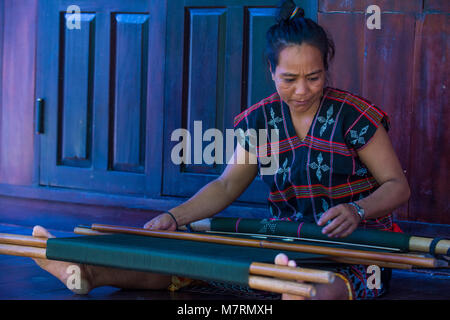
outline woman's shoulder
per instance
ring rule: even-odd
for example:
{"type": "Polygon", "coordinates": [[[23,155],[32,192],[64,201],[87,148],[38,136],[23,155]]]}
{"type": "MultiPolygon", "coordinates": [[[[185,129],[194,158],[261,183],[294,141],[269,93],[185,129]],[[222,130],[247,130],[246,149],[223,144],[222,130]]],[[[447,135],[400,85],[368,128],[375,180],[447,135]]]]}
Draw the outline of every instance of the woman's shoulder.
{"type": "Polygon", "coordinates": [[[369,116],[372,116],[379,122],[382,118],[387,117],[387,114],[379,107],[375,105],[368,99],[359,95],[346,90],[336,88],[332,87],[326,87],[325,92],[325,98],[329,100],[334,101],[341,102],[345,107],[344,112],[360,114],[364,114],[368,113],[369,116]]]}
{"type": "Polygon", "coordinates": [[[345,90],[327,87],[324,94],[329,105],[338,106],[334,109],[333,113],[339,114],[340,123],[342,129],[343,137],[348,145],[358,150],[364,146],[373,136],[381,124],[387,132],[390,127],[389,118],[385,112],[373,104],[369,100],[345,90]]]}
{"type": "Polygon", "coordinates": [[[234,124],[235,128],[243,119],[253,118],[256,119],[257,117],[261,115],[261,111],[264,107],[274,105],[279,105],[281,101],[280,97],[277,92],[276,92],[263,99],[257,103],[247,108],[242,112],[236,116],[235,116],[234,120],[234,124]]]}
{"type": "Polygon", "coordinates": [[[358,121],[359,119],[363,118],[378,127],[381,123],[385,129],[389,130],[390,124],[389,115],[378,106],[374,104],[369,100],[361,96],[348,91],[331,87],[327,87],[324,94],[329,104],[340,102],[341,109],[343,118],[351,125],[358,121]]]}

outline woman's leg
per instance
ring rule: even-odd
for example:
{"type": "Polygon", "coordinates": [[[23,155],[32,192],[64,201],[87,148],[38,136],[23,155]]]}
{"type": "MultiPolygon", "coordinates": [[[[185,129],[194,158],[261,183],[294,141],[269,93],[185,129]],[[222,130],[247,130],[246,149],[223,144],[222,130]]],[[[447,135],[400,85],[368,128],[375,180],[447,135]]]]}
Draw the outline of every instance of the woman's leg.
{"type": "MultiPolygon", "coordinates": [[[[160,289],[167,288],[171,282],[171,276],[144,272],[105,267],[72,263],[70,262],[57,261],[44,259],[33,259],[39,266],[50,273],[61,281],[67,286],[67,281],[71,275],[68,271],[69,266],[79,266],[81,280],[80,289],[71,289],[74,293],[81,294],[86,294],[94,288],[102,286],[111,286],[129,289],[160,289]]],[[[33,230],[33,236],[38,237],[50,238],[54,237],[45,229],[37,225],[33,230]]]]}

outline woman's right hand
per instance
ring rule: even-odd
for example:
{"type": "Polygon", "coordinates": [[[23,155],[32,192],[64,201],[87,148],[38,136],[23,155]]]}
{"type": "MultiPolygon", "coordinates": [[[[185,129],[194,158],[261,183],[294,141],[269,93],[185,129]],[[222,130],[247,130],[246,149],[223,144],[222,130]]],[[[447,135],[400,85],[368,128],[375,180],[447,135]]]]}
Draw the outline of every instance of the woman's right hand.
{"type": "Polygon", "coordinates": [[[177,228],[176,223],[172,217],[167,213],[162,213],[146,223],[144,226],[144,229],[155,230],[164,230],[175,231],[177,228]]]}

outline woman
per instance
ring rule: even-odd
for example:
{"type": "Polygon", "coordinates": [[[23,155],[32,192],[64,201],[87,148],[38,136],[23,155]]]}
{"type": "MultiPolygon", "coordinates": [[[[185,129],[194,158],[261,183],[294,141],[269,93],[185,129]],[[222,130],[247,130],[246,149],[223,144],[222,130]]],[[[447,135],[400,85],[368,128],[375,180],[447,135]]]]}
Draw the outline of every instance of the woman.
{"type": "MultiPolygon", "coordinates": [[[[246,110],[235,118],[235,127],[243,129],[279,129],[279,169],[273,175],[262,175],[263,180],[270,186],[269,208],[274,218],[301,221],[316,222],[329,237],[344,237],[352,233],[358,226],[387,230],[392,229],[392,217],[390,212],[407,201],[410,193],[407,181],[386,132],[388,123],[386,114],[362,98],[341,90],[325,87],[329,62],[334,54],[334,45],[323,29],[312,20],[304,18],[304,11],[291,1],[284,1],[280,7],[278,21],[267,33],[267,55],[269,67],[277,92],[246,110]]],[[[242,194],[256,176],[262,165],[256,161],[258,157],[245,142],[238,144],[232,159],[221,176],[204,187],[188,201],[146,223],[145,228],[173,230],[182,225],[211,216],[223,210],[242,194]]],[[[120,287],[156,289],[167,287],[172,281],[171,277],[153,274],[81,265],[84,278],[82,293],[100,285],[111,285],[120,287]]],[[[357,265],[336,266],[337,280],[332,284],[321,284],[316,287],[318,299],[358,299],[376,297],[385,292],[385,282],[380,290],[367,288],[365,266],[357,265]]],[[[67,276],[64,271],[67,263],[36,260],[40,265],[63,281],[67,276]]],[[[295,266],[283,253],[275,258],[275,264],[295,266]]],[[[51,236],[43,228],[35,227],[34,236],[51,236]]],[[[282,295],[287,299],[300,298],[290,295],[282,295]]]]}

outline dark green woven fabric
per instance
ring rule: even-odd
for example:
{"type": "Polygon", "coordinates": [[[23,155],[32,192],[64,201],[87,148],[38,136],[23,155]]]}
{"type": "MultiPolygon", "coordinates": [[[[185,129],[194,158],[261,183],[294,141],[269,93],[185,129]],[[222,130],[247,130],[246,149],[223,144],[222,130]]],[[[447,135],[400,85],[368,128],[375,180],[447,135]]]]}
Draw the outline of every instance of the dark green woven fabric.
{"type": "MultiPolygon", "coordinates": [[[[210,243],[190,241],[157,238],[142,236],[119,234],[88,236],[68,238],[52,238],[47,241],[47,255],[48,259],[114,267],[135,270],[177,275],[203,280],[212,280],[235,283],[242,285],[248,284],[248,272],[251,262],[266,262],[273,263],[275,257],[280,251],[276,250],[223,245],[210,243]]],[[[311,260],[322,257],[318,255],[299,253],[289,253],[290,259],[311,260]]]]}
{"type": "Polygon", "coordinates": [[[263,219],[263,220],[256,219],[232,218],[213,218],[211,222],[211,231],[221,231],[273,235],[289,237],[299,237],[303,239],[312,239],[352,243],[375,246],[399,249],[405,251],[409,251],[409,235],[400,233],[365,229],[357,229],[349,236],[342,238],[330,238],[326,235],[322,233],[322,227],[312,223],[304,223],[287,221],[263,219]]]}

